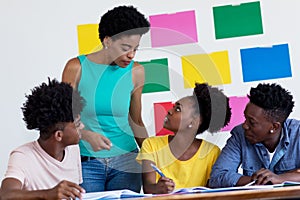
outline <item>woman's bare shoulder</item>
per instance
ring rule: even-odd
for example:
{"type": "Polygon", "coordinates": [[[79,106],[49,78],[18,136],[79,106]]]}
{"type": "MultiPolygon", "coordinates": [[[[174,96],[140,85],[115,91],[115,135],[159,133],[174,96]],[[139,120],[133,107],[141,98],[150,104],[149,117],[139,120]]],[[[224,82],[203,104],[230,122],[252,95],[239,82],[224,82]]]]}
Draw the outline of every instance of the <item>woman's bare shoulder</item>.
{"type": "Polygon", "coordinates": [[[72,70],[78,71],[76,70],[80,69],[81,65],[79,59],[76,57],[74,57],[67,61],[65,68],[66,69],[70,70],[74,71],[72,70]]]}
{"type": "Polygon", "coordinates": [[[62,77],[62,81],[65,82],[69,83],[75,88],[77,88],[80,78],[81,74],[81,65],[79,60],[76,56],[75,58],[70,58],[72,59],[68,60],[63,71],[62,77]]]}

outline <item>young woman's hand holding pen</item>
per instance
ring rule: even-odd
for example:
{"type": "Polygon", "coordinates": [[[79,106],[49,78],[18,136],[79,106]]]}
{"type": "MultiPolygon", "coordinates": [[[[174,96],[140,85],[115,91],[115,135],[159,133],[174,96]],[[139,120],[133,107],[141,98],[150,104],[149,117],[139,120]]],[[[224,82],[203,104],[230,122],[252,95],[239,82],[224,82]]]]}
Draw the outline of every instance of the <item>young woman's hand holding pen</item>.
{"type": "Polygon", "coordinates": [[[166,177],[161,170],[152,163],[151,162],[151,166],[160,176],[160,177],[156,185],[156,193],[160,194],[169,193],[173,191],[175,187],[175,184],[173,180],[169,178],[166,177]]]}
{"type": "Polygon", "coordinates": [[[157,183],[156,186],[156,192],[162,194],[169,193],[173,191],[175,187],[175,184],[172,179],[165,177],[160,177],[160,178],[157,183]]]}

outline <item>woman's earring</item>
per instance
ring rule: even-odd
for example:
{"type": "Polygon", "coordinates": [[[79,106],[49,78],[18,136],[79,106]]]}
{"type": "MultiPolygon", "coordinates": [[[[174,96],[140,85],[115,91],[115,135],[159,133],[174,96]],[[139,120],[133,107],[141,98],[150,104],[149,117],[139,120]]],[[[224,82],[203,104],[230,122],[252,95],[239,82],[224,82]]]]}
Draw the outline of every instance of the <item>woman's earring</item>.
{"type": "Polygon", "coordinates": [[[188,128],[192,128],[192,124],[190,124],[189,123],[188,128]]]}
{"type": "Polygon", "coordinates": [[[105,45],[104,49],[108,49],[107,45],[106,47],[105,45]]]}
{"type": "Polygon", "coordinates": [[[273,133],[274,132],[273,128],[271,131],[270,129],[270,133],[273,133]]]}

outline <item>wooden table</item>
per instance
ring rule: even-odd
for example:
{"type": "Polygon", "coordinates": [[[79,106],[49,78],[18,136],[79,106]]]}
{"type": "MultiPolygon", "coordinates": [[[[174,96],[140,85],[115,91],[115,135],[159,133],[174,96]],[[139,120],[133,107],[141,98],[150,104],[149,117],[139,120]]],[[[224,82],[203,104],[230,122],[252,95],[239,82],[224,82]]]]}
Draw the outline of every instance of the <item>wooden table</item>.
{"type": "Polygon", "coordinates": [[[251,190],[231,191],[221,192],[205,193],[187,194],[167,195],[159,196],[144,198],[143,199],[155,200],[172,199],[188,200],[195,199],[201,199],[224,200],[232,200],[255,199],[265,200],[276,199],[300,199],[300,186],[286,186],[286,187],[258,190],[251,190]]]}

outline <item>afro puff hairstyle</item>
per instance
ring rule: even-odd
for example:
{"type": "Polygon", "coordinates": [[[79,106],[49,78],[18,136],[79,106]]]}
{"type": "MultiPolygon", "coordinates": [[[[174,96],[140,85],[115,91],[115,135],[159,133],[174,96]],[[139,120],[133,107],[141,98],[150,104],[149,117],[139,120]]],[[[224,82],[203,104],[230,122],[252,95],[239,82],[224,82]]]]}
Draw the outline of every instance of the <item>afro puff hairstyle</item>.
{"type": "Polygon", "coordinates": [[[274,83],[272,84],[265,84],[259,83],[256,88],[252,88],[250,89],[250,93],[248,96],[250,102],[263,109],[270,120],[274,120],[283,123],[288,117],[292,111],[294,106],[293,97],[290,93],[279,85],[274,83]]]}
{"type": "Polygon", "coordinates": [[[193,96],[198,103],[196,110],[198,110],[202,119],[202,123],[200,125],[198,129],[198,134],[203,132],[207,130],[212,133],[216,132],[218,131],[229,123],[231,116],[231,109],[229,105],[229,100],[227,96],[225,96],[223,92],[217,88],[209,86],[207,83],[201,83],[203,84],[196,83],[194,89],[193,96]]]}
{"type": "Polygon", "coordinates": [[[104,42],[103,41],[106,36],[113,37],[117,38],[123,35],[142,35],[148,32],[149,30],[150,24],[143,14],[140,13],[137,9],[132,6],[118,6],[107,12],[101,17],[98,29],[99,37],[101,42],[104,42]]]}
{"type": "Polygon", "coordinates": [[[39,86],[37,86],[31,90],[32,94],[24,96],[28,98],[21,108],[23,112],[23,120],[25,121],[26,125],[29,130],[35,129],[40,131],[41,138],[46,139],[50,137],[57,129],[57,125],[68,122],[73,122],[76,117],[80,114],[84,105],[84,99],[80,95],[77,90],[73,90],[71,85],[63,82],[59,82],[55,79],[51,80],[48,77],[48,84],[43,83],[39,86]]]}

